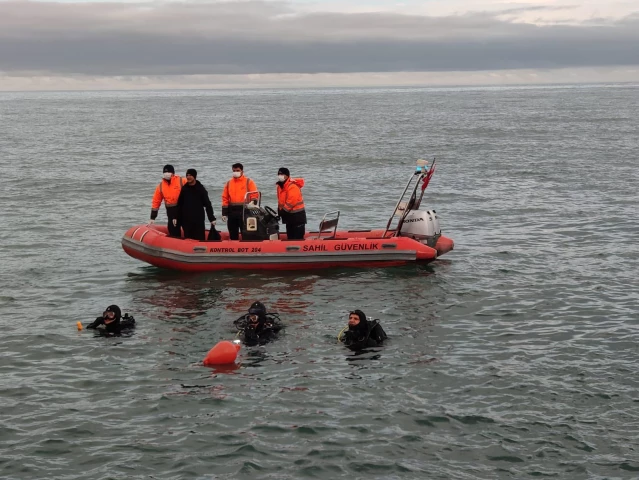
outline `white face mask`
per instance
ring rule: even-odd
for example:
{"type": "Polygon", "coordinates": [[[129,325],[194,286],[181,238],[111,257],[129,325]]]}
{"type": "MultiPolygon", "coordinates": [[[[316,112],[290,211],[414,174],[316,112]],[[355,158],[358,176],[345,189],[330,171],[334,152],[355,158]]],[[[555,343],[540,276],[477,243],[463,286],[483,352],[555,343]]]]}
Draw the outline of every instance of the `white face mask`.
{"type": "Polygon", "coordinates": [[[167,180],[171,180],[173,174],[170,172],[164,172],[163,175],[163,179],[167,180]]]}
{"type": "Polygon", "coordinates": [[[241,177],[242,173],[243,172],[238,172],[234,171],[232,174],[232,175],[234,178],[238,178],[241,177]]]}
{"type": "Polygon", "coordinates": [[[286,176],[284,175],[278,175],[278,180],[281,182],[285,182],[286,178],[286,176]]]}

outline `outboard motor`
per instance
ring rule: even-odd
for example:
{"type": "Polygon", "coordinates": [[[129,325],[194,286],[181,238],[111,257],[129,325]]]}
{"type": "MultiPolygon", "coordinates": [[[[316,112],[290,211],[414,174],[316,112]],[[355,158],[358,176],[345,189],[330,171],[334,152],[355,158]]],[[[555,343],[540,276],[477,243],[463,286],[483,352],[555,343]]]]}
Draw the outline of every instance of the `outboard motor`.
{"type": "Polygon", "coordinates": [[[401,227],[399,235],[412,238],[434,248],[441,234],[438,218],[434,210],[424,211],[416,210],[412,210],[406,214],[401,227]]]}
{"type": "Polygon", "coordinates": [[[264,208],[250,204],[244,207],[242,228],[241,229],[242,240],[258,241],[272,239],[277,240],[279,237],[279,225],[278,223],[280,218],[277,213],[267,206],[264,208]]]}
{"type": "Polygon", "coordinates": [[[441,233],[441,229],[439,223],[439,219],[435,210],[430,210],[426,212],[429,213],[433,219],[433,223],[436,235],[440,235],[441,233]]]}

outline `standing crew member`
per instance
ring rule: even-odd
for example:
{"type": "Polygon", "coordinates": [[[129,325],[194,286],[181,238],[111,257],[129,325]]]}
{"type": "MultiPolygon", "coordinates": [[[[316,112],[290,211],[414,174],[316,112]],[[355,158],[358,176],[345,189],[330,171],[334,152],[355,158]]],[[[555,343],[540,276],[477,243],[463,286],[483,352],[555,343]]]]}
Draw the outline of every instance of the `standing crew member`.
{"type": "Polygon", "coordinates": [[[149,224],[154,224],[163,199],[164,201],[168,218],[167,224],[169,236],[174,237],[180,237],[180,227],[174,220],[178,218],[177,207],[177,202],[182,186],[186,183],[186,179],[175,175],[175,171],[172,165],[166,164],[163,169],[163,178],[160,183],[156,188],[152,201],[152,207],[149,224]]]}
{"type": "Polygon", "coordinates": [[[196,180],[197,175],[197,171],[191,168],[187,170],[186,175],[187,183],[183,186],[178,199],[178,217],[175,221],[174,225],[181,225],[184,231],[184,237],[201,241],[205,241],[205,224],[204,209],[211,224],[214,226],[216,220],[208,193],[204,186],[200,182],[196,180]]]}
{"type": "Polygon", "coordinates": [[[304,239],[305,233],[305,225],[307,221],[304,202],[302,196],[301,189],[304,185],[304,180],[300,178],[296,179],[290,178],[290,171],[286,168],[280,168],[278,171],[278,181],[276,185],[278,201],[278,213],[286,227],[287,239],[291,240],[296,239],[304,239]]]}
{"type": "MultiPolygon", "coordinates": [[[[242,224],[243,209],[246,193],[257,191],[256,183],[251,179],[244,176],[242,163],[236,163],[232,165],[233,178],[228,181],[225,186],[222,193],[222,221],[227,223],[228,229],[231,240],[238,240],[242,224]]],[[[258,200],[252,198],[249,200],[258,200]]]]}

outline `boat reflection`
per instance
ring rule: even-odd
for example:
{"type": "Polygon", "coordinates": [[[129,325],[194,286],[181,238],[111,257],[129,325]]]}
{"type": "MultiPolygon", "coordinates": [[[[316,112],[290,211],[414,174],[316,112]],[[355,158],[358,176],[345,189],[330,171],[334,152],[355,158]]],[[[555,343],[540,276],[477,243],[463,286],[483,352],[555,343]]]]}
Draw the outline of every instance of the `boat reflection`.
{"type": "Polygon", "coordinates": [[[175,321],[183,325],[197,326],[197,319],[215,310],[219,313],[231,313],[238,316],[246,312],[251,304],[257,300],[265,304],[268,311],[277,312],[286,316],[288,323],[302,322],[301,317],[305,316],[313,302],[317,287],[326,282],[332,282],[341,277],[352,274],[341,271],[326,275],[302,275],[298,272],[283,272],[277,275],[258,273],[236,272],[220,272],[196,274],[164,270],[151,267],[144,267],[137,272],[128,274],[127,283],[135,303],[146,311],[150,305],[156,318],[166,321],[175,321]]]}

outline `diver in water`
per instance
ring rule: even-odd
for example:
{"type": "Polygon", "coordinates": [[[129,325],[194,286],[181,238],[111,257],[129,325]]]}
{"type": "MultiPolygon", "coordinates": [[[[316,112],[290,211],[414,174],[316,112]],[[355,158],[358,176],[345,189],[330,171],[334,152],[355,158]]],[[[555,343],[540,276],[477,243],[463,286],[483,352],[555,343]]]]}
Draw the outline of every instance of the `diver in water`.
{"type": "Polygon", "coordinates": [[[278,333],[283,328],[278,313],[267,312],[266,308],[261,302],[257,301],[250,306],[247,314],[242,315],[241,317],[234,321],[234,325],[238,328],[238,335],[247,346],[262,345],[276,338],[278,333]]]}
{"type": "Polygon", "coordinates": [[[377,320],[367,320],[366,315],[360,310],[350,311],[348,325],[338,334],[338,340],[343,343],[352,350],[357,350],[369,347],[375,347],[381,345],[387,336],[380,324],[377,320]]]}
{"type": "Polygon", "coordinates": [[[111,305],[106,308],[101,317],[97,317],[95,321],[85,327],[88,329],[94,329],[100,333],[117,336],[123,332],[135,328],[135,319],[127,313],[122,317],[120,308],[116,305],[111,305]]]}

